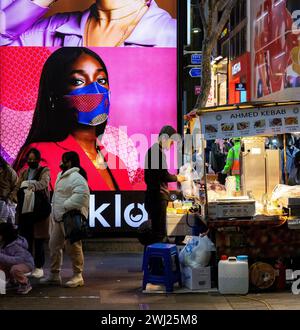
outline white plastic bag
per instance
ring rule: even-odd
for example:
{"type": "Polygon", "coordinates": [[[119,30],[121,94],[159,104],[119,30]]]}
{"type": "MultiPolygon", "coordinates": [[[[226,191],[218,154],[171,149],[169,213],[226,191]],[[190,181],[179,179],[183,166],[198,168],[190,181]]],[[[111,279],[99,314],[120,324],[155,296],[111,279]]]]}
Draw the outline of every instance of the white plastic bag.
{"type": "Polygon", "coordinates": [[[24,200],[22,210],[22,214],[29,213],[33,212],[34,209],[35,195],[34,191],[31,189],[25,189],[24,192],[24,200]]]}
{"type": "Polygon", "coordinates": [[[234,192],[236,192],[236,177],[234,176],[227,176],[225,183],[225,187],[227,196],[234,196],[234,192]]]}
{"type": "Polygon", "coordinates": [[[2,200],[0,200],[0,222],[9,222],[14,224],[15,223],[15,219],[16,205],[10,201],[6,202],[2,200]]]}
{"type": "Polygon", "coordinates": [[[179,174],[185,176],[186,180],[185,181],[181,183],[181,189],[184,197],[199,196],[198,188],[194,182],[194,180],[198,180],[199,178],[198,174],[197,173],[194,169],[192,164],[191,163],[187,163],[180,168],[179,174]]]}
{"type": "Polygon", "coordinates": [[[293,198],[291,197],[299,198],[300,196],[300,185],[290,186],[282,184],[277,184],[279,185],[276,185],[272,193],[271,200],[272,202],[276,202],[282,205],[282,204],[285,205],[289,204],[287,202],[288,198],[293,198]]]}
{"type": "Polygon", "coordinates": [[[211,252],[216,250],[216,249],[212,241],[206,236],[203,237],[199,236],[192,236],[192,237],[185,246],[180,253],[179,256],[180,263],[185,266],[189,266],[193,268],[205,267],[209,264],[211,256],[211,252]]]}

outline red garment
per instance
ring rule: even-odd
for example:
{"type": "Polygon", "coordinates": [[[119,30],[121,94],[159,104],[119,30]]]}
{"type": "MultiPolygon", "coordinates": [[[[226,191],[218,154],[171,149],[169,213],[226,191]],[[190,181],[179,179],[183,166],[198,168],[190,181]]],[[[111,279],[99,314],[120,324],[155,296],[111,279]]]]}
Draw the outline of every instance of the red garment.
{"type": "MultiPolygon", "coordinates": [[[[92,162],[85,153],[84,151],[73,137],[70,134],[64,141],[58,142],[39,142],[28,145],[23,152],[22,158],[28,152],[30,148],[35,148],[40,151],[42,159],[41,166],[46,166],[50,168],[51,184],[51,190],[53,190],[58,173],[61,171],[59,167],[64,153],[70,151],[74,151],[78,153],[80,160],[81,167],[87,172],[89,188],[93,191],[102,190],[109,191],[110,189],[92,162]]],[[[117,183],[119,190],[135,190],[136,188],[130,183],[126,166],[119,157],[116,156],[107,152],[102,145],[100,149],[115,181],[117,183]]]]}

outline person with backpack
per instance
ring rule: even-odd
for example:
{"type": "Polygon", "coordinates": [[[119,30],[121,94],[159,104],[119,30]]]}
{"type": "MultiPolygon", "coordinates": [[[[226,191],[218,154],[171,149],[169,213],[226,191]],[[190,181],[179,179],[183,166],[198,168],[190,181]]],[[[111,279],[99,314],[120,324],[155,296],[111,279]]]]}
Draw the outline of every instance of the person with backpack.
{"type": "Polygon", "coordinates": [[[45,240],[49,238],[49,219],[51,211],[50,204],[50,195],[48,186],[50,182],[50,173],[49,168],[40,166],[41,156],[39,150],[31,147],[26,156],[27,165],[20,173],[18,183],[18,189],[17,222],[20,235],[27,239],[29,252],[34,256],[35,270],[31,273],[31,277],[40,278],[44,276],[43,268],[45,261],[45,255],[44,248],[45,240]],[[26,194],[31,192],[34,193],[34,210],[26,209],[25,203],[26,194]]]}

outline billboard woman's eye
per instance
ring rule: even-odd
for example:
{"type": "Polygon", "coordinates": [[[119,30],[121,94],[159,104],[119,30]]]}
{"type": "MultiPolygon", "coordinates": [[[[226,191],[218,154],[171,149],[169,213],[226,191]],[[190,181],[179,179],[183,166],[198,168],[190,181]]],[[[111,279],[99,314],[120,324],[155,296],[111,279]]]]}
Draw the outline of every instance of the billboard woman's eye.
{"type": "Polygon", "coordinates": [[[71,85],[76,87],[79,86],[83,85],[84,84],[84,80],[76,78],[72,78],[70,81],[70,83],[71,85]]]}
{"type": "Polygon", "coordinates": [[[108,83],[106,78],[101,77],[100,76],[97,80],[98,83],[102,85],[106,85],[108,83]]]}

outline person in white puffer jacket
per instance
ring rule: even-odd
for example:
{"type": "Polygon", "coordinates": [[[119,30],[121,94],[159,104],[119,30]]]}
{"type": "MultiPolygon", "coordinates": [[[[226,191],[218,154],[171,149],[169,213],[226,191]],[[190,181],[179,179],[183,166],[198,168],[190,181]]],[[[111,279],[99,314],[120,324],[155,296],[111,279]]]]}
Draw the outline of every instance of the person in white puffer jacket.
{"type": "Polygon", "coordinates": [[[88,218],[89,198],[90,194],[85,171],[80,166],[79,155],[75,152],[71,151],[63,154],[60,166],[62,170],[58,175],[55,186],[52,202],[52,212],[53,226],[50,233],[50,239],[49,243],[51,263],[51,271],[48,278],[42,279],[40,283],[51,284],[62,284],[60,273],[62,262],[62,251],[65,244],[67,252],[71,258],[73,271],[73,277],[64,285],[68,287],[76,287],[85,285],[82,275],[84,263],[84,259],[81,240],[71,244],[70,241],[65,239],[65,234],[63,222],[63,214],[72,210],[80,210],[83,215],[88,218]]]}

